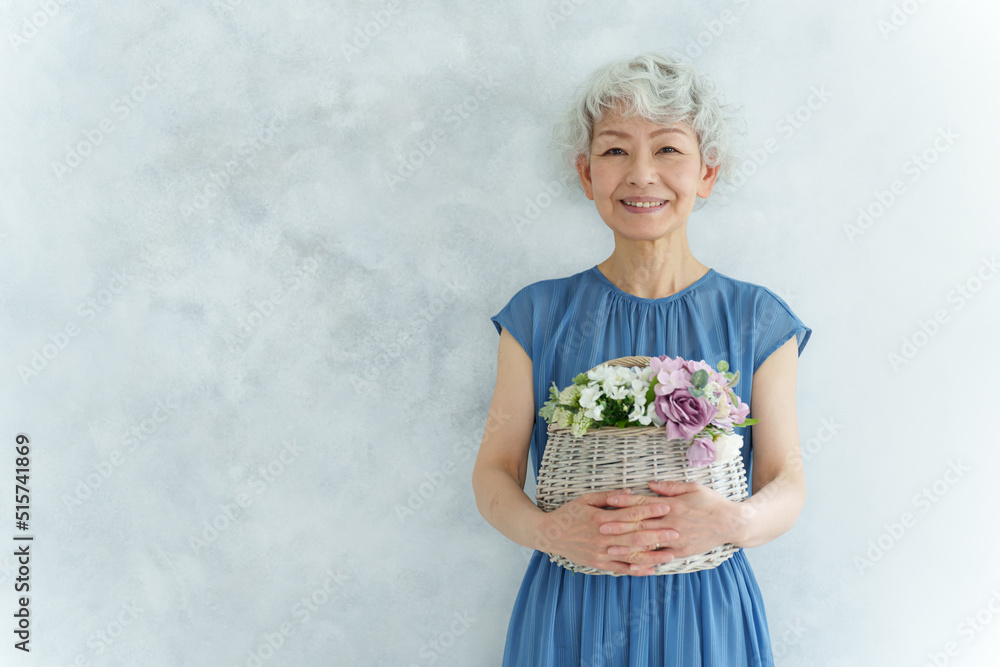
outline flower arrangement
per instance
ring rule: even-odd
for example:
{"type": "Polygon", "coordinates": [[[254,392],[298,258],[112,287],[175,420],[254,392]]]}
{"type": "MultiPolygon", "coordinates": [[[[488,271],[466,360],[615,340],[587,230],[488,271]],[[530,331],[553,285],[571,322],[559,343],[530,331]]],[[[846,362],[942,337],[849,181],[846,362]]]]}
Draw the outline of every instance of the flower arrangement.
{"type": "Polygon", "coordinates": [[[571,385],[560,391],[553,381],[549,399],[538,413],[552,426],[571,429],[572,435],[581,436],[591,428],[643,426],[665,427],[668,439],[678,439],[688,443],[687,457],[690,467],[700,467],[727,461],[736,456],[742,446],[742,437],[734,433],[734,428],[752,425],[760,420],[747,418],[749,407],[731,389],[739,380],[739,373],[730,373],[728,363],[722,360],[714,370],[704,361],[695,361],[664,356],[651,358],[645,368],[601,365],[576,377],[571,385]]]}

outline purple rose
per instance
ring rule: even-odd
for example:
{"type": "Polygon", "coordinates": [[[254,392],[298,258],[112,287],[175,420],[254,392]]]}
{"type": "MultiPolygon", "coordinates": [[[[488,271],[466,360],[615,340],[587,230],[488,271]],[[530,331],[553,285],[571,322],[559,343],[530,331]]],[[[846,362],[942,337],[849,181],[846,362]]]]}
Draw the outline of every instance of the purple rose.
{"type": "Polygon", "coordinates": [[[655,410],[660,418],[665,422],[668,438],[673,439],[691,440],[694,436],[706,427],[718,411],[717,407],[712,405],[703,398],[692,396],[687,389],[672,392],[666,395],[658,396],[654,399],[655,410]]]}
{"type": "Polygon", "coordinates": [[[714,463],[716,456],[716,449],[712,438],[697,438],[689,448],[687,452],[688,463],[692,467],[702,467],[714,463]]]}

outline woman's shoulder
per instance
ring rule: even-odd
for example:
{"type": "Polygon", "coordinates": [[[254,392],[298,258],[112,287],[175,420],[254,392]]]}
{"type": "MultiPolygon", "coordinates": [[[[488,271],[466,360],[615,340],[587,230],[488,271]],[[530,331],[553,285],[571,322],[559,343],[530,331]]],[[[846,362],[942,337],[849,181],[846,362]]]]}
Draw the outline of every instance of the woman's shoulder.
{"type": "Polygon", "coordinates": [[[757,322],[759,327],[770,327],[778,323],[787,323],[791,326],[804,326],[783,295],[768,287],[751,281],[738,279],[717,272],[717,288],[725,295],[726,308],[739,314],[740,318],[757,322]]]}
{"type": "Polygon", "coordinates": [[[540,279],[525,285],[516,291],[514,296],[518,298],[541,299],[550,300],[574,293],[593,269],[585,269],[585,270],[566,276],[540,279]]]}
{"type": "Polygon", "coordinates": [[[786,300],[774,290],[761,284],[746,280],[735,278],[713,269],[716,279],[714,283],[717,290],[724,292],[734,300],[750,303],[775,302],[787,307],[786,300]]]}

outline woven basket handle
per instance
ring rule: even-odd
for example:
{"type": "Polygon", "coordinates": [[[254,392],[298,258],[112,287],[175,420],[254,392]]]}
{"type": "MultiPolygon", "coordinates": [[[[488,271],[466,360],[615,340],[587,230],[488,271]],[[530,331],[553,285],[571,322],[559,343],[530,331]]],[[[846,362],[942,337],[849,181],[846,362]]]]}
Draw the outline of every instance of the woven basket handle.
{"type": "Polygon", "coordinates": [[[648,366],[649,362],[652,358],[648,356],[629,356],[627,357],[622,357],[599,364],[590,370],[594,370],[602,365],[626,367],[638,367],[642,368],[648,366]]]}

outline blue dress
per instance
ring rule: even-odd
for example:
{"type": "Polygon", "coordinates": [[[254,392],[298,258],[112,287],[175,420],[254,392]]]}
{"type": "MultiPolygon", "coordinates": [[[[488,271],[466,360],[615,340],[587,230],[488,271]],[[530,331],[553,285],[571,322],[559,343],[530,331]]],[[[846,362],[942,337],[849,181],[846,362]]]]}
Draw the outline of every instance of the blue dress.
{"type": "MultiPolygon", "coordinates": [[[[510,617],[503,667],[615,667],[770,666],[774,664],[762,596],[742,548],[717,568],[682,574],[638,577],[576,574],[550,561],[547,554],[537,550],[532,554],[510,617]]],[[[537,413],[547,399],[552,382],[563,389],[577,374],[607,360],[632,355],[681,357],[706,361],[713,367],[724,358],[741,375],[734,391],[752,407],[752,376],[764,359],[795,335],[800,355],[812,333],[781,298],[765,287],[725,276],[712,269],[688,287],[668,297],[648,300],[618,289],[596,266],[566,278],[543,280],[522,288],[492,320],[499,332],[507,328],[532,360],[536,416],[530,446],[530,459],[536,479],[547,439],[547,425],[537,413]]],[[[752,428],[736,429],[745,438],[742,453],[750,482],[752,478],[752,428]]]]}

